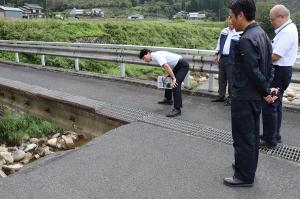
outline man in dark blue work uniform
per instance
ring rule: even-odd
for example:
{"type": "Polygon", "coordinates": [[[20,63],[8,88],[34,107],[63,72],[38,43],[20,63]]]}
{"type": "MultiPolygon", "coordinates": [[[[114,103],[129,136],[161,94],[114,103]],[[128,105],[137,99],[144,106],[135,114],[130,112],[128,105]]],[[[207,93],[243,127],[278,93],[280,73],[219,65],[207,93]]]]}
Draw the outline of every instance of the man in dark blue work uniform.
{"type": "Polygon", "coordinates": [[[232,130],[233,141],[235,161],[234,168],[234,176],[230,177],[224,178],[224,184],[228,186],[237,187],[253,186],[254,179],[257,166],[259,150],[259,127],[263,98],[271,103],[272,97],[268,96],[273,92],[277,92],[276,88],[269,88],[272,78],[272,69],[271,62],[272,48],[270,40],[264,31],[254,22],[256,9],[254,0],[233,0],[229,6],[229,14],[231,22],[237,31],[244,31],[240,38],[238,45],[236,47],[236,52],[235,63],[232,70],[232,99],[231,108],[232,130]]]}

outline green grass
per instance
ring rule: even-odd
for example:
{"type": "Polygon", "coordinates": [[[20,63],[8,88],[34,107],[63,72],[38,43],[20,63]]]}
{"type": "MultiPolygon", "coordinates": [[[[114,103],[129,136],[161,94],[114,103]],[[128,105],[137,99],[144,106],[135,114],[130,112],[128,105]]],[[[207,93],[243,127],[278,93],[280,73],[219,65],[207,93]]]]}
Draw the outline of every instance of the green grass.
{"type": "Polygon", "coordinates": [[[59,127],[54,124],[33,116],[29,114],[26,113],[18,116],[16,116],[11,113],[7,113],[1,118],[0,119],[0,140],[3,142],[7,143],[9,145],[17,145],[21,144],[24,140],[25,137],[36,138],[40,138],[40,137],[49,135],[57,133],[62,133],[63,129],[59,127]]]}

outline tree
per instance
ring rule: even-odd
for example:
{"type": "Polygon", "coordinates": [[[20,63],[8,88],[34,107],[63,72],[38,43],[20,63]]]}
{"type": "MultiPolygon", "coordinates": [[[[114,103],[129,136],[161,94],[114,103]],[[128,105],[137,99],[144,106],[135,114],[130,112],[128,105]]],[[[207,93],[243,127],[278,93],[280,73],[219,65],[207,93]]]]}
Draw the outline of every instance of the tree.
{"type": "MultiPolygon", "coordinates": [[[[298,33],[300,33],[300,11],[297,12],[292,15],[292,19],[295,24],[297,25],[298,33]]],[[[300,41],[300,36],[299,38],[299,43],[300,41]]]]}
{"type": "Polygon", "coordinates": [[[264,2],[261,2],[256,4],[257,9],[256,20],[269,36],[271,38],[273,38],[275,34],[274,33],[274,29],[272,25],[269,20],[269,13],[270,9],[274,6],[273,4],[264,2]]]}

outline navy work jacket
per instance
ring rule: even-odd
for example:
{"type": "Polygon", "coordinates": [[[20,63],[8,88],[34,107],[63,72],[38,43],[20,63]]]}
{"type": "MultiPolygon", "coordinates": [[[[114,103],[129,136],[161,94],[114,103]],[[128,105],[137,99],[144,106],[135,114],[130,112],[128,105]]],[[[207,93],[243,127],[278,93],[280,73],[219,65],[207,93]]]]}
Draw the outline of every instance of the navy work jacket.
{"type": "Polygon", "coordinates": [[[254,22],[249,25],[244,31],[240,38],[239,42],[236,46],[236,50],[235,63],[232,69],[232,97],[241,100],[262,100],[262,96],[267,96],[270,92],[270,85],[273,78],[273,68],[271,64],[272,58],[272,48],[271,43],[268,37],[261,27],[254,22]]]}

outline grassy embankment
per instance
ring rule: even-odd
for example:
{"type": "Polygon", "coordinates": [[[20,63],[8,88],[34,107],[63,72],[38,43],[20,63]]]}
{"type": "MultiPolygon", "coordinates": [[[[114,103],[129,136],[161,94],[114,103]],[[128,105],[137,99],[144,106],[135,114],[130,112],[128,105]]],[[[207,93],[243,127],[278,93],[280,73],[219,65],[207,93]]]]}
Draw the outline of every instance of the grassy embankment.
{"type": "MultiPolygon", "coordinates": [[[[136,21],[120,20],[80,21],[41,20],[0,20],[0,38],[4,40],[41,41],[75,42],[82,41],[86,41],[92,38],[102,43],[117,44],[145,45],[188,48],[207,49],[214,49],[220,31],[224,23],[197,21],[136,21]]],[[[80,66],[81,70],[97,72],[104,74],[115,75],[119,75],[119,69],[117,63],[86,60],[80,60],[80,66]]],[[[130,65],[126,65],[126,75],[130,77],[140,78],[144,79],[158,76],[164,74],[162,70],[158,68],[130,65]]],[[[74,68],[74,63],[73,59],[46,56],[46,65],[65,68],[74,68]]],[[[20,62],[40,64],[40,58],[35,55],[28,55],[20,54],[20,62]]],[[[1,52],[0,57],[3,59],[14,60],[14,54],[1,52]]]]}
{"type": "Polygon", "coordinates": [[[0,144],[5,143],[8,145],[18,145],[22,143],[24,139],[33,138],[39,138],[45,136],[51,135],[57,133],[62,133],[63,129],[54,124],[33,116],[30,114],[17,112],[12,109],[5,107],[1,106],[1,108],[4,112],[0,119],[0,144]]]}

